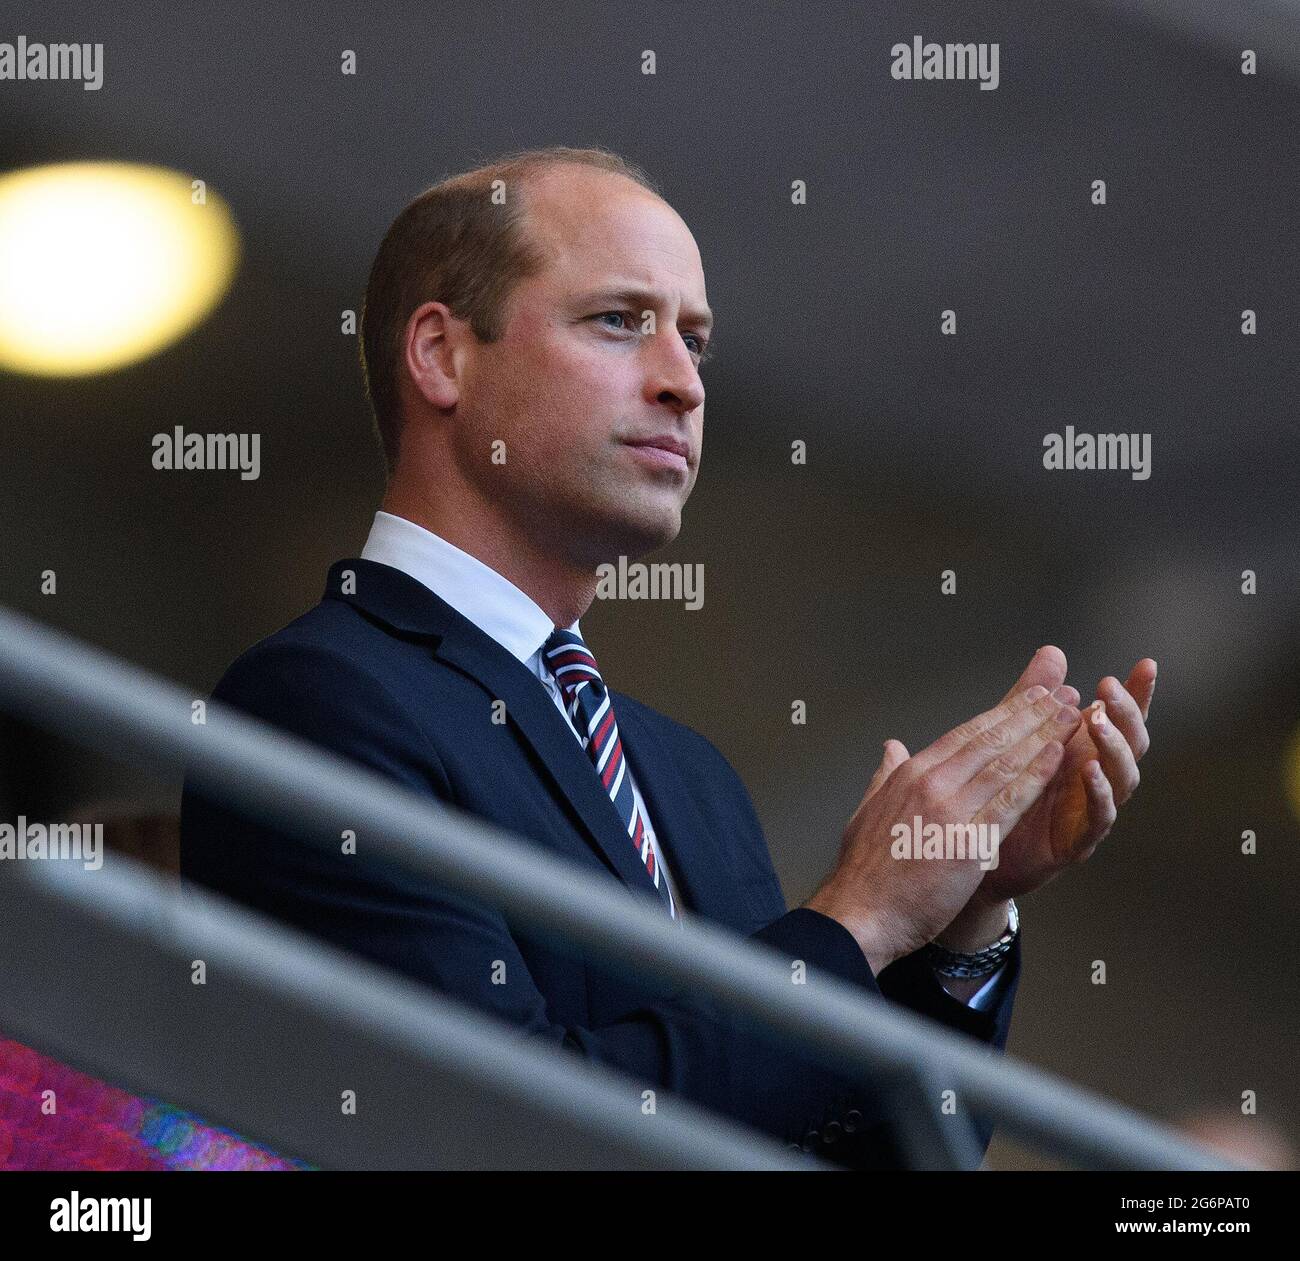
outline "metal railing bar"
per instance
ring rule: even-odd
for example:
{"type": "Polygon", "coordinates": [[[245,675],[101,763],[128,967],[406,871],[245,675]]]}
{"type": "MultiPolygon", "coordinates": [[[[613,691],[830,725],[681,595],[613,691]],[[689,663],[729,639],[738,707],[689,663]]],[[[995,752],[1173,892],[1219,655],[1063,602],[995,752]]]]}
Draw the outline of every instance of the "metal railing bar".
{"type": "Polygon", "coordinates": [[[309,828],[334,836],[338,827],[363,823],[368,844],[402,865],[497,906],[513,921],[585,944],[616,963],[627,940],[638,941],[637,966],[703,992],[768,1024],[832,1068],[864,1076],[868,1069],[892,1081],[900,1074],[921,1074],[950,1086],[973,1109],[985,1112],[1017,1137],[1083,1166],[1185,1169],[1233,1168],[1224,1158],[1131,1111],[1037,1069],[1007,1059],[961,1035],[829,976],[797,987],[780,956],[696,917],[681,928],[616,888],[478,819],[433,802],[383,776],[214,703],[208,703],[206,726],[190,722],[191,696],[135,667],[9,610],[0,610],[0,697],[32,721],[119,754],[129,750],[160,766],[182,762],[200,788],[324,844],[309,828]]]}
{"type": "Polygon", "coordinates": [[[758,1170],[829,1168],[804,1156],[793,1158],[775,1140],[659,1091],[652,1114],[645,1113],[640,1085],[567,1050],[524,1037],[509,1025],[443,997],[427,987],[205,891],[184,892],[123,855],[115,855],[97,870],[62,861],[0,862],[0,1031],[107,1080],[170,1103],[323,1168],[522,1168],[758,1170]],[[356,1113],[342,1114],[341,1090],[356,1090],[356,1113]],[[205,966],[204,984],[192,983],[195,960],[205,966]]]}

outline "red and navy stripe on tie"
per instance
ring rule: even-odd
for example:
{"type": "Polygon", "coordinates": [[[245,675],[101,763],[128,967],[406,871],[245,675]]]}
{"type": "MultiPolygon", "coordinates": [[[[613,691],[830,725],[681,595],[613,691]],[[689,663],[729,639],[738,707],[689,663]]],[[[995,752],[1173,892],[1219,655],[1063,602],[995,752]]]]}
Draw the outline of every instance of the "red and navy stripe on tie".
{"type": "Polygon", "coordinates": [[[543,659],[555,678],[567,711],[609,796],[613,802],[644,865],[672,918],[676,918],[675,904],[666,878],[660,869],[633,792],[611,699],[599,671],[594,657],[579,635],[556,629],[543,646],[543,659]]]}

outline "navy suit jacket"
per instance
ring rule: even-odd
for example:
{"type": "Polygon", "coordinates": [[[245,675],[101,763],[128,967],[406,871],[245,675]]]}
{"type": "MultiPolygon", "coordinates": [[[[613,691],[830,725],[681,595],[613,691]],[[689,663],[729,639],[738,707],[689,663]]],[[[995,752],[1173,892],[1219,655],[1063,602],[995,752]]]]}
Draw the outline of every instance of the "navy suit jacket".
{"type": "MultiPolygon", "coordinates": [[[[896,1167],[904,1162],[884,1098],[870,1081],[834,1074],[707,998],[607,965],[582,950],[511,926],[501,912],[364,854],[364,821],[358,821],[362,852],[343,856],[336,834],[322,847],[227,810],[186,784],[181,821],[181,874],[506,1020],[523,1031],[631,1076],[640,1089],[668,1090],[854,1169],[896,1167]]],[[[222,678],[213,697],[450,804],[483,817],[638,895],[658,899],[613,805],[561,713],[530,669],[423,585],[397,569],[359,558],[336,562],[319,605],[242,654],[222,678]],[[506,723],[491,722],[494,700],[505,701],[506,723]]],[[[918,952],[897,961],[874,976],[855,940],[839,922],[807,908],[788,910],[745,785],[719,751],[703,736],[618,692],[611,692],[625,752],[688,910],[807,964],[810,984],[822,971],[1004,1049],[1021,962],[1017,940],[998,1007],[980,1013],[946,993],[918,952]]],[[[982,1152],[992,1126],[976,1126],[982,1152]]]]}

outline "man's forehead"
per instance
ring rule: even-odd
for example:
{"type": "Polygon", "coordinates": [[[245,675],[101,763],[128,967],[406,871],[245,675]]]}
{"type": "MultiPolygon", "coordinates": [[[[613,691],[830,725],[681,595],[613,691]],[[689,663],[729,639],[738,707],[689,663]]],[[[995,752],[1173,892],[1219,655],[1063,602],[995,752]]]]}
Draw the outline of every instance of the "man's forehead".
{"type": "Polygon", "coordinates": [[[609,213],[650,206],[669,217],[678,218],[675,211],[653,191],[617,171],[575,163],[560,163],[533,172],[526,178],[524,196],[530,215],[546,226],[590,224],[596,211],[609,213]]]}
{"type": "Polygon", "coordinates": [[[698,249],[688,228],[668,203],[633,181],[610,172],[569,167],[538,176],[528,198],[528,220],[530,232],[549,257],[548,271],[568,288],[579,275],[584,284],[596,283],[606,286],[653,286],[658,277],[692,289],[702,301],[704,278],[698,249]]]}

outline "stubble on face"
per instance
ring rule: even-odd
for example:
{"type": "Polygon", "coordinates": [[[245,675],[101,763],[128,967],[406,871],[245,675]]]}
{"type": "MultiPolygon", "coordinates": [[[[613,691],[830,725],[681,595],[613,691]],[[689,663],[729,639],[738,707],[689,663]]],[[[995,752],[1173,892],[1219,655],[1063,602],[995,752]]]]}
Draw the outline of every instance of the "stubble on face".
{"type": "MultiPolygon", "coordinates": [[[[632,181],[603,171],[569,167],[539,175],[529,187],[526,225],[548,258],[541,272],[520,282],[511,293],[502,338],[476,348],[458,421],[462,470],[524,536],[549,549],[561,549],[575,565],[592,567],[622,556],[635,557],[671,541],[680,530],[682,508],[695,483],[702,444],[703,390],[684,342],[650,348],[652,337],[612,335],[613,316],[599,316],[605,303],[578,300],[614,279],[663,294],[666,314],[705,307],[703,271],[691,232],[668,205],[632,181]],[[679,437],[689,447],[685,471],[637,454],[628,442],[664,433],[679,437]],[[484,453],[502,452],[505,462],[492,463],[484,453]]],[[[657,336],[678,337],[671,320],[659,322],[657,336]]]]}

